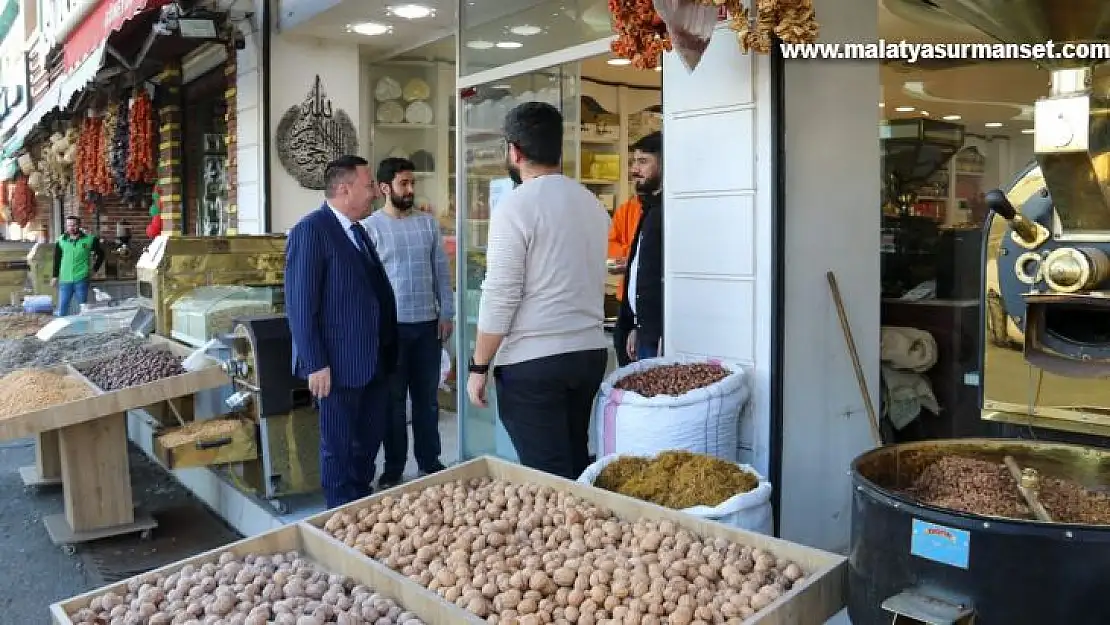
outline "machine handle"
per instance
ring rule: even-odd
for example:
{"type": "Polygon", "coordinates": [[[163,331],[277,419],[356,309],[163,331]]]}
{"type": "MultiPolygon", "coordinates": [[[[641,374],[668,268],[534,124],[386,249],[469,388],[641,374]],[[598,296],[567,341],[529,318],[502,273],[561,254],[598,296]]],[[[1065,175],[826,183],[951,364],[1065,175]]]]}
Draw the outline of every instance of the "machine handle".
{"type": "Polygon", "coordinates": [[[194,444],[197,450],[204,450],[217,448],[233,443],[233,437],[225,437],[223,438],[215,439],[208,441],[198,441],[194,444]]]}
{"type": "Polygon", "coordinates": [[[987,205],[990,210],[998,214],[1007,220],[1012,220],[1017,216],[1017,212],[1006,196],[1004,192],[999,189],[995,189],[985,193],[985,200],[987,205]]]}

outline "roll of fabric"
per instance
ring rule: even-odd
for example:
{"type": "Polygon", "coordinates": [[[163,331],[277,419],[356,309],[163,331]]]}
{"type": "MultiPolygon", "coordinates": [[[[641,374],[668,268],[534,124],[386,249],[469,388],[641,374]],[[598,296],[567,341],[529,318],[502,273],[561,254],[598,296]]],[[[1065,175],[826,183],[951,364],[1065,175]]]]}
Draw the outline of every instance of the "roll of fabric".
{"type": "Polygon", "coordinates": [[[883,412],[895,428],[900,430],[917,418],[924,408],[935,414],[939,414],[940,408],[928,378],[919,373],[900,371],[884,365],[881,369],[883,412]]]}
{"type": "Polygon", "coordinates": [[[881,346],[880,355],[881,361],[896,370],[909,371],[920,373],[926,372],[936,364],[938,357],[938,350],[935,340],[929,332],[914,328],[890,326],[882,326],[881,331],[881,346]]]}

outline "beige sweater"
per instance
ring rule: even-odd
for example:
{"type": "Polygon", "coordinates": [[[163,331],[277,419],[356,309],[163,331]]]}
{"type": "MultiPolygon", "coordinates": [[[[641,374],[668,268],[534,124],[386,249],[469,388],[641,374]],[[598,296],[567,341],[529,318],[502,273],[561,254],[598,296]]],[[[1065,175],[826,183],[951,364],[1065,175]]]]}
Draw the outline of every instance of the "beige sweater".
{"type": "Polygon", "coordinates": [[[570,352],[606,348],[608,344],[603,328],[609,218],[596,196],[578,182],[562,175],[546,175],[526,181],[504,197],[493,210],[490,221],[486,257],[487,272],[483,283],[478,325],[479,331],[506,336],[493,363],[504,365],[570,352]]]}

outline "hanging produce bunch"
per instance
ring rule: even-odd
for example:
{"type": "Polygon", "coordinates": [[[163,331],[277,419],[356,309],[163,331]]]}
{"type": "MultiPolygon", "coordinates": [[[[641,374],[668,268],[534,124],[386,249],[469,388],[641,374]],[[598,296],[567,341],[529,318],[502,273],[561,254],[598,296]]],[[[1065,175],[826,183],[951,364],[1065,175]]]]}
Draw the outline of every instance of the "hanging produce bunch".
{"type": "Polygon", "coordinates": [[[78,145],[76,168],[77,198],[88,206],[91,211],[96,201],[113,191],[108,166],[105,157],[105,129],[103,117],[87,117],[82,123],[78,145]]]}
{"type": "Polygon", "coordinates": [[[777,37],[784,43],[796,44],[815,43],[820,35],[812,0],[750,0],[754,5],[754,11],[750,11],[741,0],[692,0],[701,4],[719,7],[725,7],[728,13],[731,29],[736,32],[743,51],[770,54],[772,47],[773,37],[777,37]]]}
{"type": "Polygon", "coordinates": [[[0,220],[7,222],[11,220],[10,207],[10,200],[9,200],[12,184],[8,181],[2,181],[0,184],[0,220]]]}
{"type": "Polygon", "coordinates": [[[64,134],[57,132],[41,145],[39,151],[39,158],[35,172],[29,177],[29,182],[34,192],[53,197],[60,197],[66,195],[73,178],[73,165],[76,159],[78,133],[76,129],[70,128],[64,134]]]}
{"type": "Polygon", "coordinates": [[[29,176],[19,176],[15,182],[11,198],[11,212],[12,220],[20,226],[24,227],[33,220],[37,211],[34,192],[29,185],[29,176]]]}
{"type": "Polygon", "coordinates": [[[149,185],[154,182],[156,174],[156,166],[154,150],[154,129],[153,104],[145,89],[141,88],[137,91],[130,108],[129,146],[126,174],[128,181],[140,185],[149,185]]]}
{"type": "Polygon", "coordinates": [[[161,193],[159,188],[155,187],[152,196],[152,203],[149,213],[151,217],[151,221],[146,228],[146,233],[151,240],[161,234],[163,224],[161,214],[161,193]]]}
{"type": "Polygon", "coordinates": [[[124,104],[113,105],[115,113],[114,121],[112,126],[105,126],[112,131],[112,139],[110,147],[109,165],[115,193],[122,198],[129,201],[135,199],[135,187],[128,181],[127,168],[129,160],[130,116],[128,107],[124,104]]]}
{"type": "Polygon", "coordinates": [[[614,54],[631,62],[632,66],[641,69],[654,69],[659,63],[662,53],[672,49],[671,42],[666,26],[654,7],[652,0],[609,0],[608,5],[617,39],[612,42],[610,47],[614,54]]]}

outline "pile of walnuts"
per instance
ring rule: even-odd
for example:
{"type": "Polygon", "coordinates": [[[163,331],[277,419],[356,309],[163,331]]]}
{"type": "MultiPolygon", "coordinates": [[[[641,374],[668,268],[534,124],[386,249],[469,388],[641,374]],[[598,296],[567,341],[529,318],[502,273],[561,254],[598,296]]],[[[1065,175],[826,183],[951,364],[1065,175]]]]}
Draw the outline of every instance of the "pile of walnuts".
{"type": "Polygon", "coordinates": [[[128,581],[124,595],[111,592],[93,598],[88,606],[72,613],[69,618],[77,625],[129,624],[164,625],[302,625],[423,625],[422,621],[387,597],[380,595],[348,578],[323,572],[295,551],[284,554],[235,556],[230,553],[223,553],[216,563],[184,566],[179,572],[166,576],[150,573],[128,581]]]}
{"type": "Polygon", "coordinates": [[[347,545],[418,582],[458,606],[496,625],[639,623],[643,625],[681,625],[742,622],[775,601],[806,575],[797,564],[776,558],[773,554],[720,539],[705,540],[669,521],[622,521],[602,508],[553,488],[483,478],[438,485],[396,497],[386,496],[357,511],[334,513],[325,524],[325,529],[347,545]]]}

